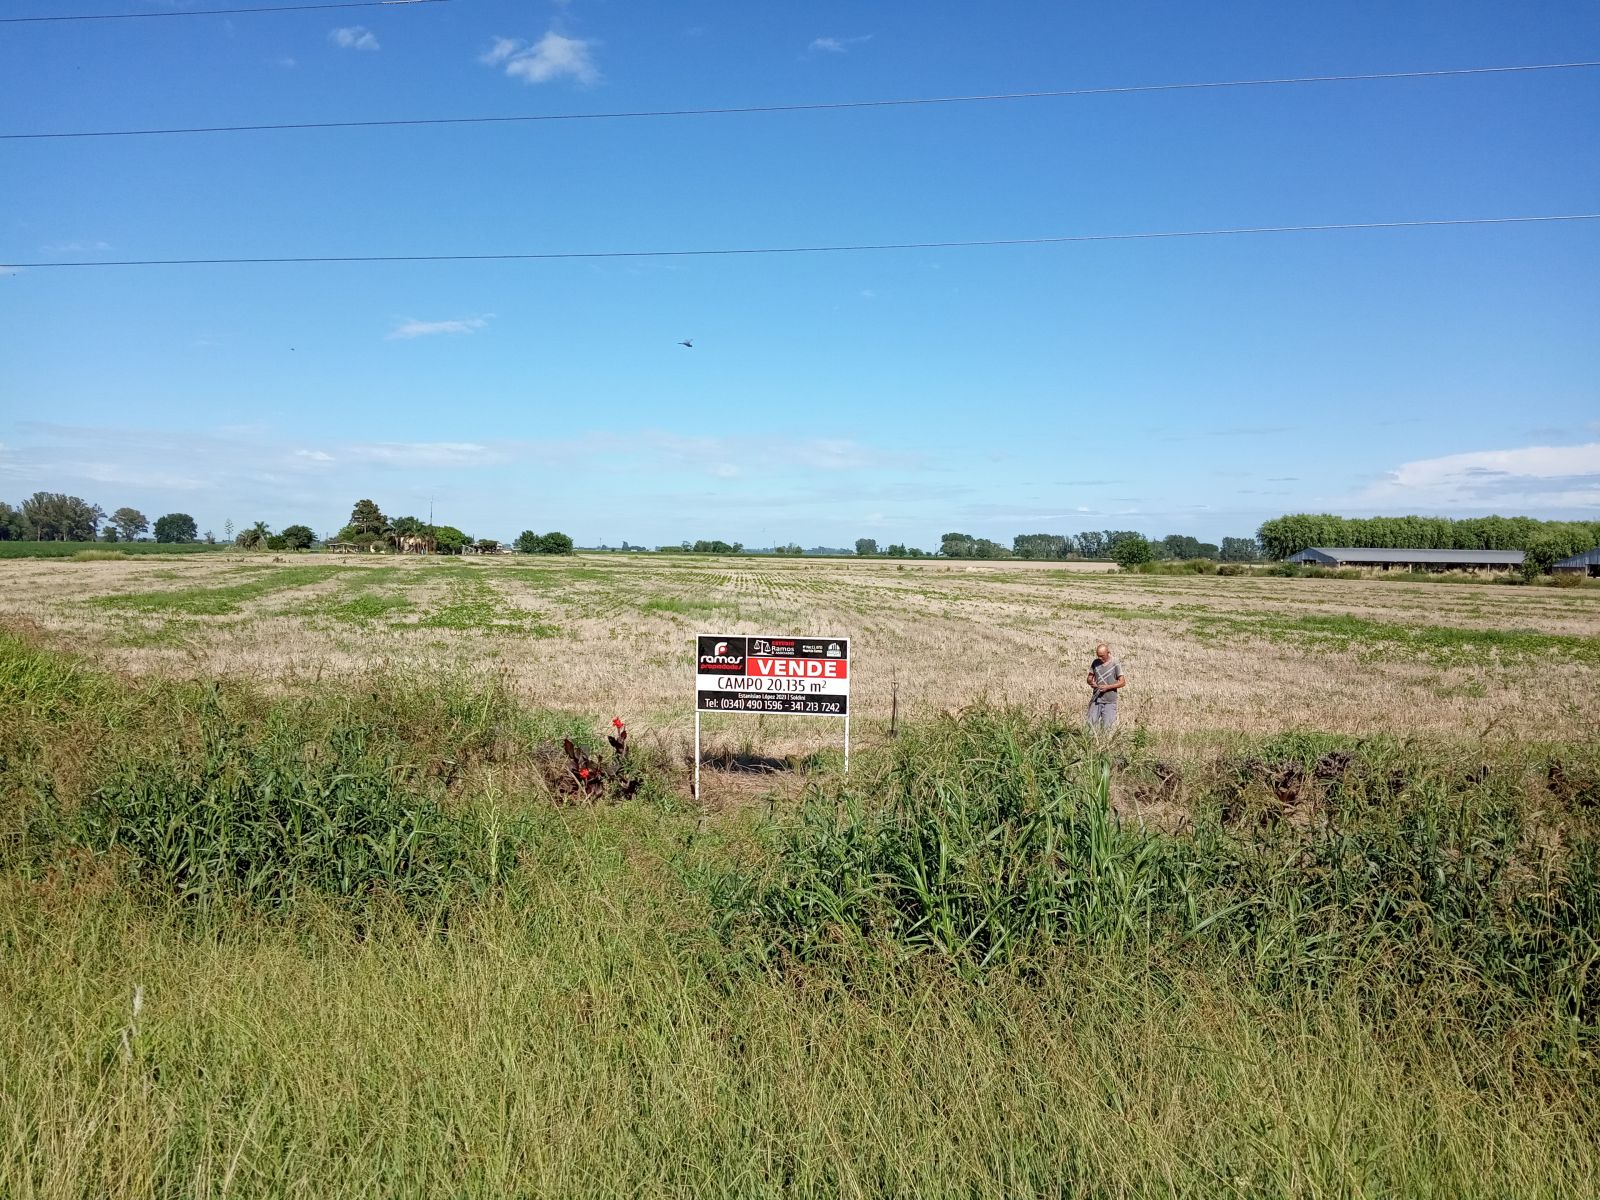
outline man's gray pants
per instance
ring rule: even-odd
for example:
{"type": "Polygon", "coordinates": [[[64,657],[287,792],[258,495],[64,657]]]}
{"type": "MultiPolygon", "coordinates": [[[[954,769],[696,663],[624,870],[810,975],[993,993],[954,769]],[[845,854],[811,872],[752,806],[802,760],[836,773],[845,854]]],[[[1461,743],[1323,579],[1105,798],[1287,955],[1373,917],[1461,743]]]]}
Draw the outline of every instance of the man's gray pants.
{"type": "Polygon", "coordinates": [[[1088,707],[1088,724],[1091,729],[1097,728],[1108,730],[1115,726],[1117,718],[1117,706],[1115,702],[1107,703],[1093,700],[1088,707]]]}

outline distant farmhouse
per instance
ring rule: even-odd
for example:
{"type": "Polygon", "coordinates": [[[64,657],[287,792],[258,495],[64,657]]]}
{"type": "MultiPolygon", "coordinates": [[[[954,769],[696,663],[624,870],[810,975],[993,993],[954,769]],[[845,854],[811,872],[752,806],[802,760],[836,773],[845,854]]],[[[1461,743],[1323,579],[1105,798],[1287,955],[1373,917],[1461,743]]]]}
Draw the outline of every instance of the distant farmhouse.
{"type": "Polygon", "coordinates": [[[1522,567],[1525,554],[1519,550],[1450,550],[1407,548],[1326,548],[1316,547],[1303,550],[1287,559],[1287,562],[1330,567],[1345,567],[1384,570],[1425,571],[1463,570],[1472,571],[1509,571],[1522,567]]]}
{"type": "Polygon", "coordinates": [[[1552,571],[1561,573],[1576,572],[1594,576],[1600,576],[1600,546],[1590,550],[1556,562],[1552,567],[1552,571]]]}

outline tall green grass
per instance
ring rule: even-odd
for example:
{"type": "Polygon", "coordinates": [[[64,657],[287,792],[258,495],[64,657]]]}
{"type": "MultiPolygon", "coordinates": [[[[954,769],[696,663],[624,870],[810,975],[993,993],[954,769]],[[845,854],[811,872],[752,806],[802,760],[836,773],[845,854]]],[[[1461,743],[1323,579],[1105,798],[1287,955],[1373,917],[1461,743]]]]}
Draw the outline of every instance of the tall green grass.
{"type": "MultiPolygon", "coordinates": [[[[1008,712],[978,712],[915,729],[899,742],[882,776],[811,800],[798,824],[781,832],[772,862],[723,882],[730,929],[770,960],[829,961],[843,949],[889,958],[924,950],[967,970],[1034,969],[1035,961],[1062,948],[1208,958],[1268,994],[1351,994],[1371,998],[1374,1013],[1418,997],[1487,1032],[1520,1023],[1535,1031],[1551,1053],[1587,1056],[1600,1042],[1600,830],[1585,807],[1548,795],[1537,809],[1510,773],[1474,772],[1381,742],[1307,755],[1305,739],[1284,739],[1212,776],[1180,833],[1120,820],[1110,804],[1112,761],[1079,729],[1008,712]],[[1285,815],[1278,796],[1247,797],[1249,782],[1266,777],[1289,789],[1302,813],[1285,815]],[[1540,824],[1554,820],[1562,835],[1555,841],[1540,824]]],[[[1600,763],[1590,753],[1585,779],[1600,794],[1600,763]]]]}
{"type": "Polygon", "coordinates": [[[178,904],[206,909],[234,901],[278,910],[311,895],[329,897],[359,909],[390,900],[417,914],[442,919],[462,896],[481,896],[510,878],[521,845],[523,821],[505,819],[486,805],[460,805],[448,810],[440,803],[439,788],[412,778],[381,746],[381,733],[354,722],[333,728],[320,744],[296,748],[270,739],[261,742],[217,712],[205,712],[198,753],[127,761],[70,812],[48,807],[30,832],[34,844],[53,857],[75,849],[101,856],[131,887],[178,904]]]}
{"type": "Polygon", "coordinates": [[[1545,746],[1505,761],[1459,750],[1303,737],[1242,744],[1200,764],[1163,764],[1128,746],[1110,758],[1071,729],[1002,711],[912,728],[892,754],[863,754],[855,784],[828,777],[799,812],[763,821],[764,805],[710,819],[658,802],[558,808],[533,769],[537,746],[565,733],[594,738],[580,717],[527,710],[497,681],[375,676],[291,697],[237,684],[120,680],[0,634],[0,1195],[10,1198],[216,1196],[1451,1196],[1587,1196],[1600,1165],[1593,1010],[1560,996],[1556,969],[1595,921],[1575,865],[1592,830],[1593,751],[1545,746]],[[1109,811],[1124,789],[1177,770],[1192,793],[1187,824],[1148,829],[1109,811]],[[1308,779],[1322,817],[1278,813],[1265,780],[1308,779]]]}

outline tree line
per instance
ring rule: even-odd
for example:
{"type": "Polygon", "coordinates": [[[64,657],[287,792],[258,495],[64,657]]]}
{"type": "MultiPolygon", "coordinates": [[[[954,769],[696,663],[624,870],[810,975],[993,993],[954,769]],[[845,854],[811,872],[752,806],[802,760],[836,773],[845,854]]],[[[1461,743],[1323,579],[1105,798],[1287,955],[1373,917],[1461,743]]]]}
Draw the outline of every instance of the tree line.
{"type": "MultiPolygon", "coordinates": [[[[1228,562],[1253,562],[1261,559],[1260,547],[1252,537],[1224,537],[1220,544],[1202,542],[1190,535],[1172,534],[1154,540],[1132,530],[1102,530],[1068,534],[1036,533],[1015,535],[1010,547],[994,540],[960,532],[944,533],[933,556],[966,559],[1101,560],[1133,563],[1157,560],[1210,559],[1228,562]]],[[[929,552],[896,544],[880,550],[875,538],[859,538],[854,545],[858,556],[906,557],[929,557],[929,552]]]]}
{"type": "Polygon", "coordinates": [[[1465,518],[1418,516],[1350,518],[1329,514],[1290,514],[1263,522],[1256,535],[1269,558],[1283,559],[1311,547],[1456,549],[1461,550],[1522,550],[1532,564],[1544,569],[1554,562],[1600,545],[1600,521],[1558,521],[1496,516],[1465,518]]]}
{"type": "MultiPolygon", "coordinates": [[[[16,507],[0,501],[0,541],[74,541],[83,542],[154,541],[160,543],[219,543],[211,530],[201,534],[192,515],[180,512],[165,514],[152,523],[137,508],[121,507],[108,515],[100,505],[63,493],[37,492],[16,507]]],[[[309,525],[297,522],[275,532],[261,520],[235,533],[232,521],[225,521],[223,543],[259,550],[307,550],[320,544],[343,543],[363,549],[393,550],[412,545],[439,553],[460,554],[467,550],[492,551],[499,547],[497,539],[474,538],[454,526],[432,524],[414,516],[386,517],[374,500],[362,499],[354,504],[349,522],[336,533],[321,540],[309,525]]],[[[575,550],[571,536],[555,531],[542,534],[526,529],[513,544],[522,553],[569,554],[575,550]]]]}
{"type": "MultiPolygon", "coordinates": [[[[492,552],[500,548],[499,540],[491,538],[475,538],[454,526],[432,524],[414,516],[386,517],[373,499],[360,499],[353,506],[349,522],[328,540],[370,550],[375,546],[385,549],[413,549],[442,554],[461,554],[469,551],[492,552]]],[[[566,534],[554,531],[543,534],[525,529],[512,543],[517,552],[532,554],[570,554],[574,552],[573,539],[566,534]]]]}
{"type": "MultiPolygon", "coordinates": [[[[99,505],[71,495],[40,491],[24,500],[17,507],[0,501],[0,541],[128,541],[151,540],[144,535],[152,533],[154,541],[168,543],[193,542],[201,540],[193,517],[183,513],[170,513],[157,518],[153,525],[142,512],[131,507],[121,507],[109,514],[99,505]]],[[[215,540],[208,530],[206,540],[215,540]]]]}

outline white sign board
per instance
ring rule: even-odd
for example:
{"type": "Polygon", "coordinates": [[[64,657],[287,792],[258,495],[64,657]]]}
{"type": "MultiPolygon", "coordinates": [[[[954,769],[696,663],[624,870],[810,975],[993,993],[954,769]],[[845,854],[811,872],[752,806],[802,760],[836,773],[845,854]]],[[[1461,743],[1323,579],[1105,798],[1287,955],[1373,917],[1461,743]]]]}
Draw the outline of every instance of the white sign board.
{"type": "Polygon", "coordinates": [[[700,739],[701,713],[714,712],[843,717],[846,772],[849,764],[849,698],[851,671],[848,638],[791,636],[699,635],[696,640],[695,795],[699,797],[700,739]]]}
{"type": "Polygon", "coordinates": [[[706,712],[741,712],[840,717],[848,715],[850,675],[848,638],[775,636],[769,637],[702,635],[697,638],[696,708],[706,712]]]}

